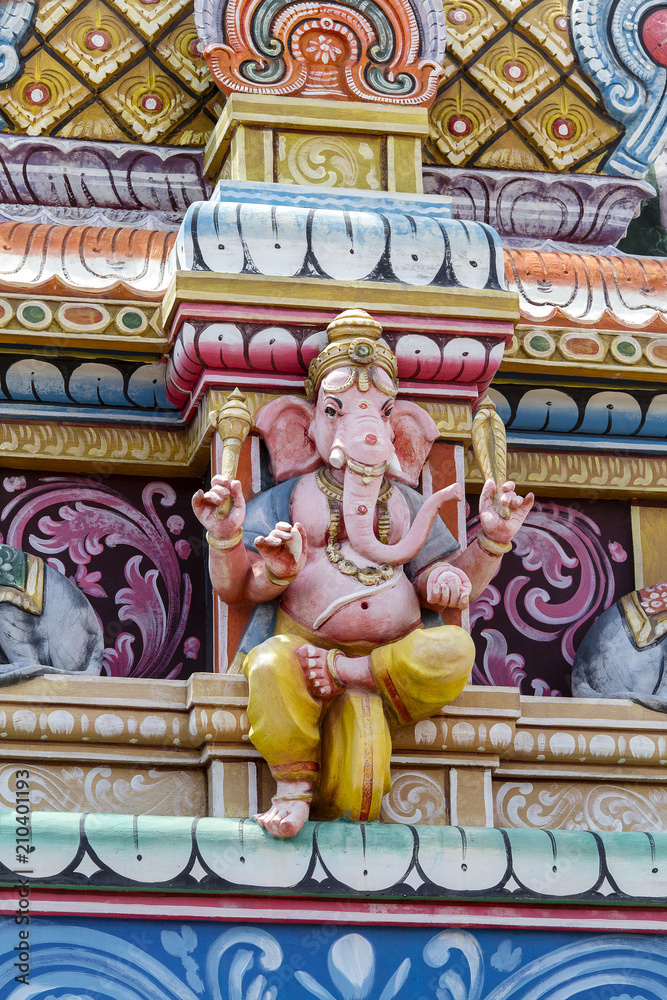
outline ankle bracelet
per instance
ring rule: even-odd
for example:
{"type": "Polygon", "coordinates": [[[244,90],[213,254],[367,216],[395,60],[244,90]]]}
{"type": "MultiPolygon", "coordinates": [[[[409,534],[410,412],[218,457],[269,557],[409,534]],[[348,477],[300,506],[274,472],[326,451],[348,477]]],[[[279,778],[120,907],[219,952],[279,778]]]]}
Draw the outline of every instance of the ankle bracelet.
{"type": "Polygon", "coordinates": [[[313,792],[308,793],[298,793],[283,795],[277,795],[272,797],[271,801],[274,803],[280,801],[302,801],[310,803],[313,797],[313,792]]]}
{"type": "Polygon", "coordinates": [[[328,671],[334,683],[337,687],[343,689],[345,685],[335,668],[335,660],[338,655],[342,655],[341,651],[337,649],[332,649],[327,652],[326,661],[328,671]]]}

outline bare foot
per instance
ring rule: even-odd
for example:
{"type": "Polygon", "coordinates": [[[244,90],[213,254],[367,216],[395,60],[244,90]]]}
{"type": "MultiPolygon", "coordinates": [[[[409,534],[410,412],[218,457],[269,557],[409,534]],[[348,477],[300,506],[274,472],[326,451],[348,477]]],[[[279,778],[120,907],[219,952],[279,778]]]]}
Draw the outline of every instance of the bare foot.
{"type": "Polygon", "coordinates": [[[303,781],[278,781],[277,786],[277,793],[272,800],[272,804],[269,810],[262,814],[257,814],[253,818],[263,829],[277,837],[291,837],[297,834],[308,819],[312,796],[312,783],[303,781]]]}
{"type": "Polygon", "coordinates": [[[276,796],[272,801],[272,807],[265,813],[254,816],[255,821],[268,832],[277,837],[291,837],[297,834],[308,819],[310,808],[310,802],[296,800],[282,799],[276,796]]]}
{"type": "MultiPolygon", "coordinates": [[[[342,691],[342,687],[336,684],[327,665],[327,650],[315,647],[309,644],[300,647],[297,651],[300,663],[309,692],[313,698],[324,701],[333,698],[342,691]]],[[[341,659],[340,655],[337,659],[341,659]]]]}
{"type": "Polygon", "coordinates": [[[309,692],[316,699],[324,701],[330,700],[341,693],[344,688],[376,691],[376,683],[372,672],[370,656],[348,657],[339,652],[335,658],[334,667],[339,684],[334,679],[327,664],[327,651],[311,645],[303,645],[297,652],[309,692]]]}

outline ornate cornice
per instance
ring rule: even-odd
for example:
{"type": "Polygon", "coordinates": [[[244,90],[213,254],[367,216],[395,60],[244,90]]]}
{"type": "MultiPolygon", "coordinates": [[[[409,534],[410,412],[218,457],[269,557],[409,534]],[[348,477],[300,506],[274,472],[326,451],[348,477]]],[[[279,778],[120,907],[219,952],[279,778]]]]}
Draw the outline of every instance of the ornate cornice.
{"type": "Polygon", "coordinates": [[[85,226],[60,226],[23,223],[2,223],[0,227],[0,244],[3,249],[0,259],[0,291],[14,291],[28,287],[38,295],[77,294],[88,298],[92,295],[113,293],[114,298],[133,297],[155,299],[165,288],[170,277],[169,256],[175,237],[172,233],[143,231],[135,229],[101,229],[85,226]]]}
{"type": "Polygon", "coordinates": [[[522,322],[539,325],[574,326],[588,325],[609,330],[650,330],[656,333],[667,333],[667,259],[550,252],[524,249],[505,249],[505,262],[508,287],[519,294],[522,322]]]}
{"type": "Polygon", "coordinates": [[[323,344],[323,329],[344,308],[364,307],[383,325],[384,335],[396,353],[404,393],[423,400],[444,395],[472,402],[485,391],[500,363],[504,344],[511,333],[516,301],[505,292],[485,289],[410,287],[388,282],[344,282],[311,278],[261,278],[256,275],[225,275],[178,272],[163,304],[164,326],[170,330],[175,343],[168,363],[167,393],[187,421],[207,386],[263,388],[273,391],[301,391],[309,362],[323,344]]]}
{"type": "MultiPolygon", "coordinates": [[[[154,419],[144,424],[103,423],[103,417],[86,425],[53,417],[15,421],[10,412],[0,424],[0,464],[10,468],[87,472],[98,470],[123,474],[195,476],[203,472],[209,461],[207,446],[211,432],[208,426],[208,411],[224,398],[224,392],[209,389],[201,398],[188,426],[166,427],[154,419]]],[[[590,441],[583,441],[580,447],[590,446],[591,451],[572,451],[575,440],[556,440],[550,448],[547,434],[537,435],[534,445],[528,446],[529,435],[517,431],[509,431],[508,477],[516,481],[518,489],[550,497],[633,498],[664,500],[667,496],[667,456],[634,451],[634,441],[608,439],[611,454],[599,451],[594,432],[590,441]],[[511,446],[512,438],[518,435],[528,451],[511,446]],[[615,454],[622,446],[623,454],[615,454]]],[[[468,407],[455,403],[452,408],[432,412],[443,440],[468,441],[470,436],[470,413],[468,407]]],[[[467,460],[467,483],[472,492],[482,488],[482,478],[470,455],[467,460]]],[[[646,441],[647,447],[654,451],[661,446],[655,439],[646,441]]],[[[290,391],[299,391],[301,383],[297,381],[290,391]]],[[[272,394],[259,393],[264,399],[279,391],[275,387],[272,394]]],[[[106,417],[110,421],[114,414],[107,410],[106,417]]]]}
{"type": "Polygon", "coordinates": [[[572,245],[602,250],[616,244],[639,209],[641,200],[655,196],[654,187],[641,181],[578,173],[556,175],[539,171],[492,170],[475,167],[471,169],[424,165],[423,172],[425,193],[452,197],[452,216],[457,219],[485,222],[497,230],[506,246],[537,248],[547,240],[563,243],[565,251],[572,245]]]}
{"type": "Polygon", "coordinates": [[[136,303],[100,297],[84,302],[79,298],[66,298],[50,295],[43,296],[7,294],[0,298],[0,337],[4,354],[13,350],[26,356],[29,350],[43,347],[52,350],[82,352],[103,352],[122,357],[139,353],[147,355],[161,355],[167,350],[168,341],[159,324],[160,303],[140,301],[136,303]]]}
{"type": "Polygon", "coordinates": [[[181,216],[192,203],[207,199],[211,189],[203,177],[203,157],[201,152],[193,149],[57,139],[48,137],[31,137],[0,133],[0,202],[6,205],[118,210],[181,216]]]}
{"type": "MultiPolygon", "coordinates": [[[[599,838],[579,829],[546,834],[541,830],[508,831],[475,827],[434,825],[402,828],[382,823],[307,823],[299,835],[288,840],[266,838],[258,824],[229,818],[195,820],[185,817],[73,814],[67,818],[33,812],[30,869],[20,880],[31,887],[31,913],[55,917],[74,906],[56,887],[88,888],[80,905],[98,915],[121,912],[119,902],[134,889],[121,915],[152,914],[150,893],[185,892],[191,896],[172,905],[167,894],[155,916],[191,914],[192,920],[225,918],[236,922],[274,920],[324,921],[325,930],[348,921],[368,928],[375,923],[450,926],[453,912],[456,926],[499,926],[514,934],[518,925],[562,930],[565,919],[569,928],[607,930],[597,946],[616,954],[603,969],[620,970],[614,981],[623,982],[644,967],[651,972],[640,980],[659,990],[663,982],[664,951],[659,938],[634,931],[665,931],[660,908],[667,899],[667,887],[660,869],[667,847],[667,834],[657,831],[649,837],[615,831],[599,838]],[[571,911],[540,913],[534,903],[562,904],[571,899],[586,905],[578,922],[571,911]],[[510,903],[506,914],[500,908],[452,909],[452,900],[472,900],[510,903]],[[656,908],[627,920],[614,907],[652,903],[656,908]],[[608,932],[611,923],[640,940],[633,951],[608,932]],[[323,911],[298,900],[311,896],[322,899],[323,911]],[[337,911],[326,904],[330,896],[345,898],[337,911]],[[427,908],[414,909],[410,900],[428,902],[427,908]],[[606,904],[606,910],[590,913],[591,904],[606,904]],[[260,908],[252,896],[270,897],[260,908]],[[516,910],[521,901],[534,906],[516,910]],[[439,911],[437,901],[448,903],[439,911]]],[[[560,978],[573,973],[578,984],[603,967],[592,965],[591,955],[569,950],[555,974],[560,978]]],[[[16,857],[16,816],[8,809],[0,821],[0,850],[4,862],[16,857]]],[[[15,913],[17,872],[0,861],[0,882],[15,892],[6,914],[15,913]]]]}
{"type": "Polygon", "coordinates": [[[508,441],[513,448],[576,450],[593,450],[599,454],[622,450],[627,458],[640,453],[659,455],[667,450],[667,393],[631,382],[628,387],[588,384],[580,380],[569,385],[550,382],[541,386],[533,379],[522,382],[502,373],[488,391],[507,430],[508,441]]]}
{"type": "MultiPolygon", "coordinates": [[[[257,759],[260,755],[248,742],[250,724],[247,715],[248,681],[240,674],[196,673],[186,680],[146,680],[129,678],[48,676],[18,683],[0,690],[0,758],[29,747],[35,754],[35,741],[48,744],[90,743],[89,752],[104,746],[145,752],[142,759],[149,761],[151,749],[202,752],[202,762],[226,746],[240,758],[257,759]]],[[[611,765],[635,778],[639,776],[659,778],[667,746],[660,714],[626,701],[561,698],[546,699],[520,695],[518,689],[470,686],[453,702],[426,722],[406,724],[393,734],[394,756],[417,753],[434,765],[447,762],[490,767],[524,765],[565,765],[575,752],[577,762],[608,776],[611,765]],[[608,747],[603,758],[595,750],[601,738],[608,747]],[[573,734],[576,738],[573,750],[563,734],[573,734]]],[[[54,753],[47,745],[42,747],[44,757],[54,753]]]]}
{"type": "Polygon", "coordinates": [[[667,368],[667,332],[652,333],[626,327],[625,331],[552,326],[550,322],[543,325],[527,326],[520,323],[504,354],[500,371],[528,374],[542,374],[555,378],[578,378],[583,377],[632,381],[663,381],[667,368]]]}
{"type": "MultiPolygon", "coordinates": [[[[514,249],[504,249],[504,269],[509,288],[517,293],[526,338],[529,327],[554,327],[564,333],[591,325],[607,342],[614,333],[641,331],[657,335],[667,334],[667,264],[659,259],[514,249]]],[[[4,251],[0,264],[0,291],[12,292],[30,286],[31,294],[52,296],[63,291],[72,295],[154,298],[163,296],[172,274],[169,256],[175,240],[174,234],[127,228],[3,223],[0,228],[4,251]]],[[[231,201],[222,204],[206,203],[205,214],[191,215],[180,243],[179,265],[184,268],[196,267],[213,273],[242,271],[245,265],[242,248],[247,235],[244,228],[237,232],[236,210],[231,201]],[[233,241],[224,253],[212,247],[213,219],[233,208],[229,235],[233,241]]],[[[446,229],[448,239],[464,240],[459,254],[484,253],[493,270],[499,249],[479,242],[488,230],[463,237],[462,223],[452,223],[446,229]]],[[[400,261],[394,238],[399,279],[407,285],[441,283],[433,268],[424,273],[406,250],[400,261]]],[[[360,231],[359,236],[367,258],[355,267],[354,279],[370,273],[386,251],[386,240],[360,231]]],[[[503,279],[484,270],[487,278],[460,262],[452,265],[452,287],[457,281],[480,288],[503,279]]],[[[306,256],[314,254],[318,267],[327,269],[327,260],[319,258],[317,238],[303,234],[303,253],[297,260],[298,246],[291,250],[295,260],[288,265],[290,276],[306,266],[306,256]]],[[[425,238],[434,239],[433,225],[419,222],[412,238],[417,250],[426,248],[425,238]]],[[[272,266],[285,270],[277,255],[259,263],[260,273],[271,274],[272,266]]],[[[356,246],[356,235],[348,236],[343,226],[340,239],[348,241],[347,252],[356,246]]],[[[644,356],[650,366],[660,366],[652,346],[644,356]]],[[[446,258],[444,237],[440,235],[443,262],[446,258]]],[[[331,258],[332,277],[337,276],[336,261],[331,258]]],[[[637,362],[619,362],[629,371],[637,362]]],[[[294,279],[287,276],[284,287],[289,288],[294,279]]],[[[413,205],[406,205],[408,214],[415,214],[413,205]]],[[[270,220],[271,207],[267,202],[265,210],[270,220]]],[[[388,271],[380,284],[392,279],[388,271]]],[[[586,363],[598,363],[593,354],[586,363]]]]}
{"type": "MultiPolygon", "coordinates": [[[[212,392],[203,398],[201,406],[187,426],[163,427],[154,422],[121,424],[116,421],[106,424],[73,422],[56,417],[15,421],[8,417],[0,422],[0,464],[12,468],[112,474],[194,476],[202,474],[210,460],[208,445],[212,431],[208,424],[208,411],[221,402],[221,394],[212,392]]],[[[113,412],[107,411],[107,420],[114,420],[113,412]]]]}
{"type": "MultiPolygon", "coordinates": [[[[451,286],[495,287],[506,277],[509,289],[518,293],[525,342],[529,327],[551,327],[564,333],[594,325],[593,339],[600,333],[607,344],[614,333],[641,331],[659,336],[667,333],[667,265],[660,259],[514,249],[504,250],[504,276],[492,274],[500,248],[486,243],[486,230],[464,236],[464,223],[451,222],[445,229],[448,240],[463,241],[451,266],[451,286]],[[485,255],[486,265],[473,270],[467,262],[474,252],[485,255]]],[[[29,287],[32,295],[51,296],[62,293],[81,296],[107,296],[116,299],[162,297],[173,273],[169,257],[175,241],[174,234],[129,228],[0,223],[0,238],[5,249],[0,260],[0,291],[11,292],[29,287]]],[[[237,229],[235,205],[231,202],[207,204],[203,215],[193,207],[180,243],[179,266],[214,272],[240,272],[246,267],[242,243],[247,240],[246,228],[237,229]],[[230,215],[229,245],[223,253],[210,243],[214,233],[213,220],[230,215]]],[[[408,243],[414,242],[417,257],[436,236],[432,223],[419,221],[414,234],[405,233],[406,247],[399,260],[399,244],[392,240],[399,280],[403,281],[406,295],[412,294],[407,286],[447,284],[448,268],[437,274],[432,261],[427,271],[410,257],[408,243]]],[[[292,248],[285,285],[286,293],[311,255],[319,268],[337,278],[340,259],[327,261],[325,244],[303,232],[301,242],[292,248]]],[[[351,236],[341,226],[342,249],[364,249],[364,259],[356,265],[352,285],[358,277],[376,277],[372,272],[387,250],[386,238],[365,230],[351,236]]],[[[265,275],[286,271],[277,253],[251,266],[265,275]]],[[[644,357],[650,367],[659,366],[658,353],[647,346],[644,357]]],[[[395,279],[389,271],[377,276],[380,286],[395,279]]],[[[442,262],[446,261],[445,239],[438,225],[442,262]]],[[[256,202],[260,216],[264,210],[270,224],[271,206],[256,202]]],[[[630,371],[637,361],[618,362],[630,371]]],[[[414,216],[414,206],[409,202],[406,213],[414,216]]],[[[178,275],[181,286],[188,284],[184,275],[178,275]]],[[[597,364],[597,357],[591,354],[587,363],[597,364]]],[[[295,207],[300,193],[294,188],[295,207]]],[[[308,216],[309,207],[300,209],[308,216]]]]}
{"type": "MultiPolygon", "coordinates": [[[[42,677],[0,691],[0,773],[29,765],[31,788],[44,794],[48,809],[63,813],[58,829],[81,829],[77,811],[85,804],[117,814],[153,808],[156,796],[165,810],[183,818],[171,828],[191,832],[193,799],[203,814],[232,816],[243,840],[252,843],[253,829],[262,840],[264,852],[274,841],[267,841],[254,823],[244,830],[240,821],[268,801],[272,784],[257,750],[250,744],[246,679],[238,675],[198,673],[183,681],[112,678],[42,677]],[[84,795],[76,794],[61,767],[64,760],[81,768],[89,784],[84,795]],[[139,779],[131,794],[123,794],[123,769],[139,779]],[[203,787],[204,779],[220,782],[216,793],[206,804],[203,787]],[[111,779],[106,788],[94,787],[100,764],[111,779]],[[64,795],[52,793],[63,783],[64,795]]],[[[538,804],[526,811],[526,797],[549,783],[551,801],[579,801],[583,795],[572,790],[572,778],[580,779],[587,798],[629,803],[619,820],[599,809],[581,818],[581,827],[606,834],[619,828],[634,829],[644,801],[652,800],[653,830],[665,830],[663,761],[667,750],[661,716],[626,701],[524,697],[514,688],[468,687],[454,702],[430,718],[398,729],[392,736],[392,788],[383,802],[383,820],[394,825],[393,837],[414,849],[415,842],[428,846],[433,835],[452,848],[462,847],[460,833],[444,824],[486,826],[560,828],[563,809],[550,816],[538,804]],[[411,832],[400,827],[409,823],[424,824],[411,832]]],[[[41,881],[47,841],[39,839],[50,818],[34,809],[32,875],[41,881]]],[[[327,842],[341,828],[357,843],[387,826],[327,825],[327,842]]],[[[466,867],[440,866],[437,886],[472,888],[459,882],[466,867]]],[[[481,856],[488,865],[488,847],[496,841],[504,858],[514,840],[510,832],[481,830],[490,837],[481,856]]],[[[137,855],[137,837],[146,836],[131,816],[115,816],[114,831],[126,830],[137,855]]],[[[544,858],[537,852],[538,867],[548,859],[548,882],[553,886],[554,838],[544,839],[544,858]]],[[[179,873],[167,867],[155,881],[163,883],[179,873]]],[[[11,792],[3,786],[0,799],[7,814],[11,792]]],[[[294,887],[298,879],[283,883],[274,877],[272,889],[294,887]]],[[[557,832],[559,857],[569,837],[557,832]]],[[[566,865],[559,895],[573,873],[566,865]]],[[[6,878],[0,850],[0,883],[6,878]]],[[[298,854],[303,837],[290,842],[298,854]]],[[[214,869],[212,887],[223,873],[214,869]]],[[[97,867],[105,864],[98,849],[97,867]]],[[[498,876],[487,884],[498,888],[498,876]]],[[[384,887],[397,884],[391,876],[384,887]]],[[[467,847],[474,854],[474,837],[467,847]]],[[[378,868],[373,878],[385,877],[378,868]]]]}
{"type": "MultiPolygon", "coordinates": [[[[532,491],[541,496],[551,497],[607,499],[611,498],[626,499],[634,498],[664,500],[667,496],[667,455],[619,454],[619,455],[591,452],[539,450],[524,451],[510,448],[508,452],[507,471],[508,478],[516,482],[518,492],[532,491]]],[[[467,454],[466,481],[470,489],[482,489],[482,477],[471,454],[467,454]]]]}
{"type": "MultiPolygon", "coordinates": [[[[639,913],[634,925],[608,906],[665,905],[667,886],[660,868],[667,849],[667,834],[655,831],[650,837],[614,832],[599,838],[579,829],[547,834],[541,830],[510,831],[461,826],[429,825],[405,828],[381,823],[309,823],[292,839],[267,838],[256,823],[224,818],[196,820],[186,817],[74,814],[66,818],[32,811],[30,870],[20,880],[31,887],[31,913],[56,917],[74,905],[53,890],[63,886],[89,890],[82,905],[95,914],[117,913],[120,900],[134,890],[122,915],[152,914],[150,892],[180,891],[191,896],[172,905],[167,894],[155,916],[172,915],[182,921],[185,904],[193,919],[264,920],[294,920],[297,913],[304,923],[323,920],[326,929],[340,923],[434,925],[438,928],[452,923],[452,912],[457,926],[500,926],[515,934],[518,925],[562,930],[563,924],[585,930],[588,919],[596,931],[615,923],[624,931],[665,931],[660,909],[639,913]],[[562,904],[571,899],[587,904],[578,923],[570,911],[542,913],[533,906],[517,911],[519,902],[562,904]],[[499,908],[452,909],[452,900],[471,900],[509,902],[507,914],[499,908]],[[330,896],[346,898],[337,911],[326,904],[330,896]],[[310,895],[324,900],[316,912],[304,900],[310,895]],[[590,913],[591,904],[607,904],[606,910],[590,913]],[[428,902],[427,908],[414,909],[410,900],[428,902]],[[270,897],[260,908],[252,896],[270,897]],[[203,879],[208,905],[197,885],[203,879]],[[43,895],[38,886],[51,887],[43,895]],[[438,900],[448,901],[439,911],[438,900]]],[[[628,934],[643,943],[620,951],[619,939],[608,934],[598,939],[600,948],[615,951],[620,983],[644,961],[650,990],[658,990],[663,982],[663,945],[652,935],[628,934]]],[[[0,855],[5,862],[16,857],[16,816],[8,809],[0,820],[0,855]]],[[[590,977],[591,957],[570,950],[555,973],[559,978],[573,972],[578,982],[590,977]]],[[[17,871],[0,861],[0,883],[16,891],[17,871]]],[[[7,915],[16,911],[16,894],[7,908],[7,915]]]]}
{"type": "Polygon", "coordinates": [[[436,198],[404,196],[405,205],[401,204],[401,196],[379,194],[366,200],[364,191],[353,195],[345,190],[325,208],[317,204],[317,190],[308,196],[288,185],[246,185],[235,183],[219,185],[212,200],[189,207],[176,243],[175,262],[179,270],[235,274],[274,275],[288,280],[302,277],[315,283],[316,277],[347,282],[364,281],[370,284],[396,282],[406,285],[498,290],[506,287],[501,246],[497,233],[480,223],[466,224],[444,217],[443,206],[436,198]],[[420,201],[422,210],[413,211],[420,201]]]}

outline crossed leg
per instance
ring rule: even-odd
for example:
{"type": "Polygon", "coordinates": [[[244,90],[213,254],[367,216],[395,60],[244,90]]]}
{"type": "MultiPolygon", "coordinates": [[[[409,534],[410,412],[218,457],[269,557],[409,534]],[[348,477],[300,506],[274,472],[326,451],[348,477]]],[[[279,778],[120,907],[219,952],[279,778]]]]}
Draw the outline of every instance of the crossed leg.
{"type": "Polygon", "coordinates": [[[320,725],[328,705],[344,688],[376,691],[380,694],[390,726],[395,727],[429,716],[454,699],[464,687],[474,661],[474,645],[469,635],[455,625],[413,631],[400,640],[376,648],[371,655],[349,657],[339,651],[328,651],[290,635],[278,634],[253,649],[246,658],[244,669],[250,683],[248,712],[251,723],[251,740],[270,765],[277,781],[277,793],[269,810],[254,817],[261,826],[275,836],[288,837],[297,834],[308,818],[313,790],[319,771],[320,725]]]}
{"type": "MultiPolygon", "coordinates": [[[[308,691],[314,699],[324,702],[330,702],[345,689],[376,690],[372,673],[370,656],[348,657],[336,650],[329,651],[307,644],[296,650],[299,662],[308,691]]],[[[268,811],[254,817],[257,823],[275,836],[290,837],[298,833],[308,818],[312,798],[314,781],[278,780],[276,794],[268,811]]]]}

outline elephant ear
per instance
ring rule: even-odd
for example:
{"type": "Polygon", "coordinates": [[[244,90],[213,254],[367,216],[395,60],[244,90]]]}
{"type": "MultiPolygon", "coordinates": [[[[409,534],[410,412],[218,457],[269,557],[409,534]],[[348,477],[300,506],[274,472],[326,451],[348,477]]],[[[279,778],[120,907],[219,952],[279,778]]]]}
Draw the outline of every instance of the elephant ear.
{"type": "Polygon", "coordinates": [[[394,477],[413,486],[418,486],[422,468],[430,452],[433,443],[438,436],[438,429],[433,419],[423,408],[411,402],[399,401],[394,404],[390,421],[394,436],[395,450],[404,475],[394,477]]]}
{"type": "Polygon", "coordinates": [[[262,406],[255,416],[255,426],[266,443],[269,453],[272,472],[276,483],[317,469],[322,463],[314,443],[308,435],[309,428],[314,415],[314,409],[309,403],[297,397],[283,396],[262,406]]]}

